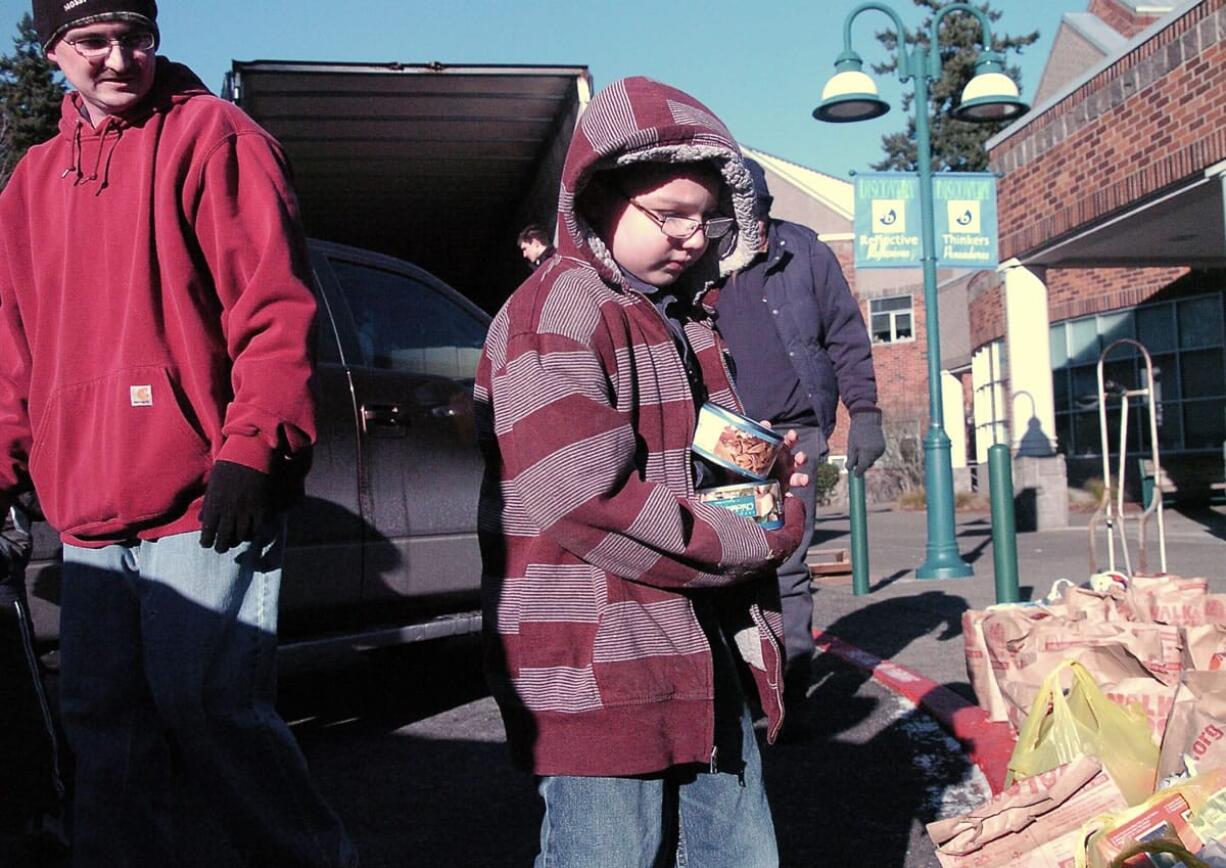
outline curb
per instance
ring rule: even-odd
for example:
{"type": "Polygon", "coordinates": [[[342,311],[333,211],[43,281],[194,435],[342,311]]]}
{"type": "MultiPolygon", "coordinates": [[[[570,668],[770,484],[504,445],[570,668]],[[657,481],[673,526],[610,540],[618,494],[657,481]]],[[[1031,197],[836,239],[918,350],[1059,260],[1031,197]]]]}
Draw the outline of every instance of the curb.
{"type": "Polygon", "coordinates": [[[921,707],[930,714],[964,747],[968,756],[982,771],[994,795],[1002,791],[1008,763],[1015,745],[1015,736],[1007,723],[990,721],[986,712],[959,694],[902,665],[879,658],[828,633],[813,631],[818,651],[834,654],[838,658],[867,673],[877,682],[921,707]]]}

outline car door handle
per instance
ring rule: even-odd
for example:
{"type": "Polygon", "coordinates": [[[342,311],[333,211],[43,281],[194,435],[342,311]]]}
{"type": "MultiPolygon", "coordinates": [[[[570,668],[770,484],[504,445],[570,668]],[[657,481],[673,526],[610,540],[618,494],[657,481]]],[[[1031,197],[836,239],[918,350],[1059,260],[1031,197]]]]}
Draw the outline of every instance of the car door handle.
{"type": "Polygon", "coordinates": [[[400,405],[388,404],[364,404],[361,408],[361,417],[364,432],[373,436],[405,436],[408,423],[408,419],[400,405]]]}

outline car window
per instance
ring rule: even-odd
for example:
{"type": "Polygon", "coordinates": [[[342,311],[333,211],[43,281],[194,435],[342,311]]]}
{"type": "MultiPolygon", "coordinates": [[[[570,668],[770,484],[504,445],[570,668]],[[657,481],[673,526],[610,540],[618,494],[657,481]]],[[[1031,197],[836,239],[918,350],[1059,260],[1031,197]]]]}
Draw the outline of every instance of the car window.
{"type": "Polygon", "coordinates": [[[473,380],[486,333],[485,325],[442,293],[425,282],[405,274],[347,261],[333,259],[332,267],[352,312],[365,365],[369,367],[448,377],[461,380],[473,380]]]}
{"type": "Polygon", "coordinates": [[[316,353],[316,363],[321,364],[340,364],[341,357],[337,341],[337,336],[328,307],[318,286],[318,276],[313,275],[317,305],[317,312],[314,325],[316,353]]]}

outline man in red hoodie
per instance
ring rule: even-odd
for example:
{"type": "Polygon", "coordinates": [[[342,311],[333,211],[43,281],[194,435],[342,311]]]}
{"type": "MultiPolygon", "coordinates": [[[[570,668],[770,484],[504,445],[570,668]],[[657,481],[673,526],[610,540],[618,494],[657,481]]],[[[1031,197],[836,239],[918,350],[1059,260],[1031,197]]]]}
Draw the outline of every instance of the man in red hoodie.
{"type": "Polygon", "coordinates": [[[0,508],[32,485],[64,543],[61,613],[62,712],[76,762],[74,866],[176,865],[165,812],[169,744],[176,744],[189,774],[221,813],[234,847],[253,865],[342,866],[357,862],[341,823],[312,788],[300,750],[273,706],[277,606],[285,528],[279,513],[299,486],[315,434],[310,339],[315,310],[303,237],[284,155],[276,142],[233,105],[214,98],[188,69],[159,57],[155,0],[33,0],[34,20],[46,52],[74,89],[65,97],[58,137],[29,151],[0,197],[0,508]]]}

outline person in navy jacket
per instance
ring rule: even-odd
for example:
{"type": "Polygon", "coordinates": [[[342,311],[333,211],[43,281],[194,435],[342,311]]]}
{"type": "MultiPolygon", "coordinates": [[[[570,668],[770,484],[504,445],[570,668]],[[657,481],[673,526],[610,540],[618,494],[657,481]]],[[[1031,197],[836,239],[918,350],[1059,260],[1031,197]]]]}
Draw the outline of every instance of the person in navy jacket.
{"type": "MultiPolygon", "coordinates": [[[[816,465],[825,461],[840,398],[851,414],[846,468],[860,476],[883,454],[885,446],[869,337],[858,304],[850,290],[833,251],[805,226],[769,217],[773,200],[761,165],[752,159],[744,160],[753,179],[761,246],[756,257],[727,280],[719,297],[717,326],[734,361],[736,387],[749,417],[770,422],[776,429],[795,429],[799,436],[797,448],[809,458],[805,471],[812,479],[816,465]]],[[[814,533],[812,520],[798,549],[778,570],[788,664],[785,679],[785,702],[789,713],[782,737],[803,732],[806,720],[802,704],[809,682],[809,665],[814,649],[811,629],[813,597],[805,555],[814,533]]],[[[816,485],[803,489],[809,517],[814,515],[816,485]]]]}

